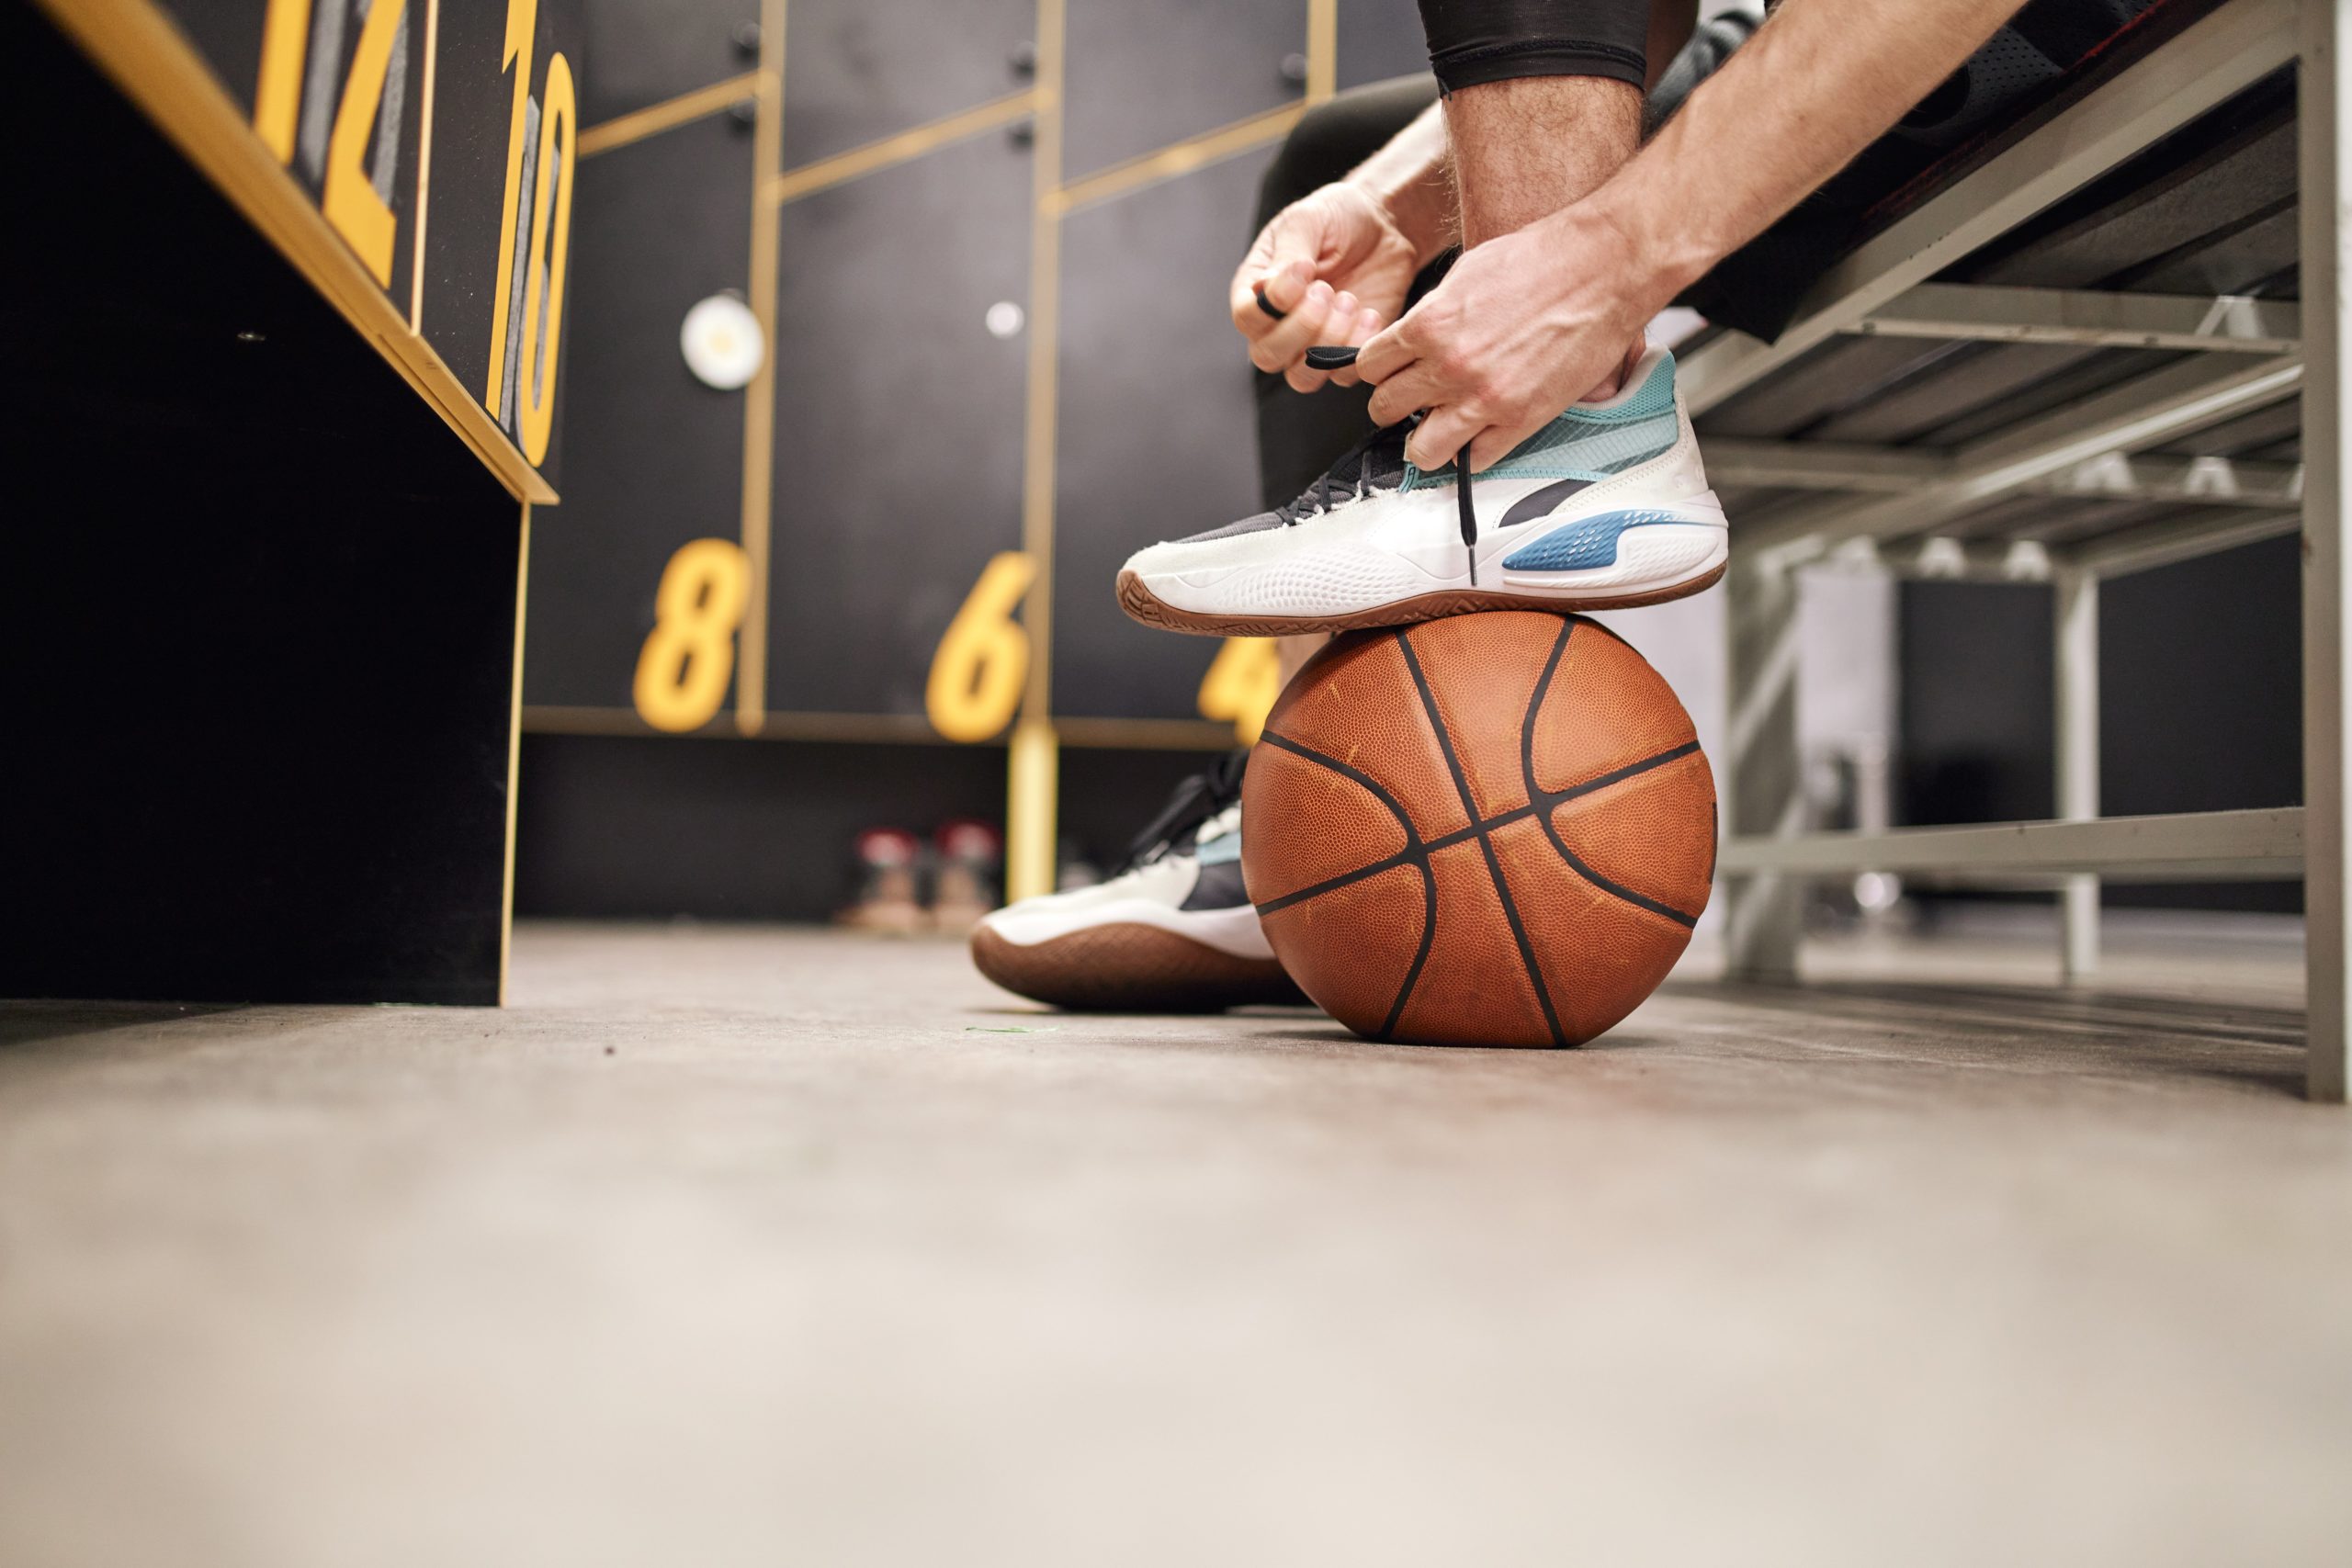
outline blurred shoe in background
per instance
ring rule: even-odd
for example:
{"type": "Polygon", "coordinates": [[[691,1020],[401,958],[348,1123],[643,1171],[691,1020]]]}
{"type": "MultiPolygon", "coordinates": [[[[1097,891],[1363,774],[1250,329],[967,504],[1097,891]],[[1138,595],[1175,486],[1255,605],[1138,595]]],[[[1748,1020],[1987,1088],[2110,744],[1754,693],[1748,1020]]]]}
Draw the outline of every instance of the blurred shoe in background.
{"type": "Polygon", "coordinates": [[[960,936],[967,934],[978,921],[997,907],[1002,856],[1001,837],[992,825],[974,819],[956,819],[941,826],[933,835],[934,867],[929,923],[935,931],[960,936]]]}
{"type": "Polygon", "coordinates": [[[898,828],[877,827],[860,833],[854,842],[860,886],[856,900],[836,917],[838,923],[854,929],[888,934],[909,935],[924,929],[925,914],[918,894],[922,842],[912,834],[898,828]]]}

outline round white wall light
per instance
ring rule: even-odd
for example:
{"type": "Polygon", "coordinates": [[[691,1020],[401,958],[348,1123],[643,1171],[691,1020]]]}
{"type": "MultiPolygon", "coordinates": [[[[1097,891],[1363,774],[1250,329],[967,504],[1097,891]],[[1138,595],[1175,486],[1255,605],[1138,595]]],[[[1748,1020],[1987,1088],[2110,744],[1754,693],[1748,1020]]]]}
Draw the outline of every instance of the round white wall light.
{"type": "Polygon", "coordinates": [[[697,378],[716,389],[731,390],[744,387],[756,376],[765,360],[765,336],[756,317],[741,299],[728,293],[702,299],[686,312],[680,333],[681,351],[689,368],[697,378]]]}

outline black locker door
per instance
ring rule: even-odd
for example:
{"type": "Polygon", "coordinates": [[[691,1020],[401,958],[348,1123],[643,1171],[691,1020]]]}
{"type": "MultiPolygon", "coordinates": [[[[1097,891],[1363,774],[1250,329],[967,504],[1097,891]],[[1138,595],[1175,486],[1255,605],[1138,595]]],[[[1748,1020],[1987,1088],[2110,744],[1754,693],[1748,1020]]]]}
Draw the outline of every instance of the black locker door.
{"type": "Polygon", "coordinates": [[[1259,184],[1273,151],[1267,147],[1074,212],[1064,221],[1056,557],[1055,711],[1061,716],[1198,718],[1197,693],[1220,641],[1142,627],[1119,611],[1113,593],[1116,570],[1130,553],[1148,544],[1219,526],[1259,511],[1250,364],[1226,305],[1229,278],[1248,243],[1259,184]]]}
{"type": "Polygon", "coordinates": [[[1067,107],[1062,175],[1070,180],[1294,101],[1306,88],[1306,0],[1156,0],[1146,6],[1125,0],[1069,0],[1067,26],[1067,107]]]}
{"type": "Polygon", "coordinates": [[[936,120],[1029,87],[1035,72],[1025,51],[1034,49],[1036,0],[790,0],[785,87],[784,164],[788,170],[936,120]]]}
{"type": "Polygon", "coordinates": [[[584,13],[591,65],[582,89],[583,120],[589,127],[752,71],[759,65],[758,23],[762,0],[588,0],[584,13]]]}
{"type": "Polygon", "coordinates": [[[990,558],[1020,546],[1026,323],[1032,196],[1028,143],[997,129],[781,208],[767,695],[772,709],[922,715],[933,649],[990,558]]]}
{"type": "Polygon", "coordinates": [[[539,519],[533,538],[525,700],[534,705],[631,708],[635,671],[654,621],[657,587],[673,555],[692,539],[737,540],[741,524],[743,393],[708,388],[689,372],[679,345],[683,318],[701,299],[746,287],[752,201],[752,138],[749,129],[719,114],[586,159],[582,166],[572,283],[573,333],[566,414],[567,470],[563,503],[539,519]]]}

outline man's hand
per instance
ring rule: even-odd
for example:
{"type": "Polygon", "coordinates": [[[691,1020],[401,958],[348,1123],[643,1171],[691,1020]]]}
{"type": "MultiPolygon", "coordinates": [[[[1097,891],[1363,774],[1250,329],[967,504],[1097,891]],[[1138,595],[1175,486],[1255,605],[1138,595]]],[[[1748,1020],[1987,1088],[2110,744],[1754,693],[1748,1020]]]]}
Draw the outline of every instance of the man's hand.
{"type": "Polygon", "coordinates": [[[1407,442],[1407,457],[1423,471],[1442,467],[1466,446],[1471,472],[1493,464],[1579,399],[1608,383],[1639,354],[1644,325],[1671,297],[1676,286],[1639,254],[1628,235],[1588,201],[1463,254],[1441,284],[1401,320],[1366,344],[1353,368],[1376,389],[1369,406],[1374,421],[1388,426],[1420,410],[1428,413],[1407,442]]]}
{"type": "MultiPolygon", "coordinates": [[[[1370,189],[1344,181],[1326,186],[1282,210],[1264,227],[1234,276],[1229,295],[1234,323],[1250,341],[1250,360],[1261,370],[1283,374],[1290,386],[1302,392],[1315,391],[1334,376],[1304,367],[1305,350],[1315,345],[1360,345],[1397,315],[1420,265],[1419,250],[1370,189]],[[1283,317],[1279,321],[1260,308],[1255,291],[1260,288],[1283,317]]],[[[1353,373],[1342,371],[1335,378],[1351,384],[1353,373]]]]}

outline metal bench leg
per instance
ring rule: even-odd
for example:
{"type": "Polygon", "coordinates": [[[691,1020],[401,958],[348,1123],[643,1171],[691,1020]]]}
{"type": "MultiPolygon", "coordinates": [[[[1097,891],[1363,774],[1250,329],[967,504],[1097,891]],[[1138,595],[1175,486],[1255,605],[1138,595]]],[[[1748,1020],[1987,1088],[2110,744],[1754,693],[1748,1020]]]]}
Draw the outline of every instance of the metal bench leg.
{"type": "MultiPolygon", "coordinates": [[[[2099,816],[2098,577],[2086,570],[2067,569],[2055,575],[2055,686],[2056,815],[2065,820],[2093,819],[2099,816]]],[[[2096,874],[2072,874],[2064,879],[2061,899],[2063,974],[2069,984],[2095,976],[2099,962],[2100,882],[2096,874]]]]}
{"type": "Polygon", "coordinates": [[[2352,0],[2304,0],[2299,94],[2301,325],[2305,367],[2301,409],[2304,465],[2303,690],[2308,1015],[2308,1093],[2313,1100],[2345,1101],[2347,1081],[2346,985],[2352,964],[2352,927],[2347,926],[2346,861],[2347,753],[2344,707],[2347,650],[2344,615],[2347,573],[2352,573],[2343,537],[2344,448],[2347,412],[2343,295],[2347,281],[2346,213],[2352,190],[2352,160],[2344,139],[2352,132],[2352,66],[2344,51],[2352,35],[2352,0]]]}
{"type": "MultiPolygon", "coordinates": [[[[1736,540],[1726,582],[1729,609],[1728,831],[1735,836],[1794,834],[1804,827],[1796,707],[1798,584],[1793,570],[1757,552],[1741,550],[1736,540]]],[[[1736,978],[1787,981],[1796,976],[1801,916],[1802,880],[1782,873],[1761,872],[1725,880],[1727,971],[1736,978]]]]}

